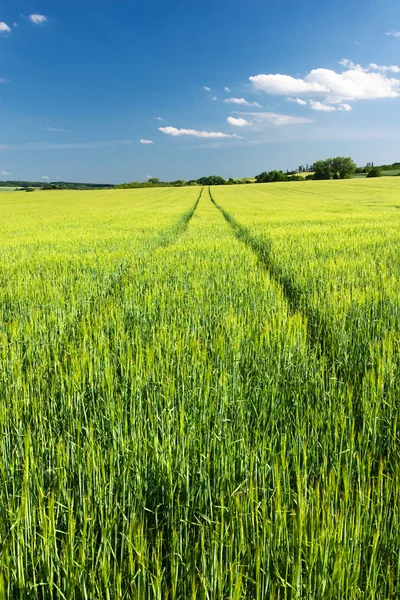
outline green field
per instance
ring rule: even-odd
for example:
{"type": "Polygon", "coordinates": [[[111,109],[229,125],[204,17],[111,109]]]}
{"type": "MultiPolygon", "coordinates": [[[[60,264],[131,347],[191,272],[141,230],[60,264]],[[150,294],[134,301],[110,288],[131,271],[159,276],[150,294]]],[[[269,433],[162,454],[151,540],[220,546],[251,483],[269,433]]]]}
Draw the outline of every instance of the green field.
{"type": "Polygon", "coordinates": [[[400,597],[400,430],[399,418],[400,364],[400,178],[195,188],[13,194],[0,197],[0,392],[0,599],[141,599],[145,600],[294,599],[381,600],[400,597]]]}

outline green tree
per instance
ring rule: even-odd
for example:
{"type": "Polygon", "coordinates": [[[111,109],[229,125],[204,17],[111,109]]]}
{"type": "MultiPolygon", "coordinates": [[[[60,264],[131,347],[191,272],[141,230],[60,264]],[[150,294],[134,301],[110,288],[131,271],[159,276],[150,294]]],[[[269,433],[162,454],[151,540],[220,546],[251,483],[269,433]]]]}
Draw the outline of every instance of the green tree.
{"type": "Polygon", "coordinates": [[[331,169],[334,177],[339,179],[343,179],[350,178],[354,173],[357,167],[354,161],[349,157],[335,157],[331,162],[331,169]]]}
{"type": "Polygon", "coordinates": [[[367,175],[367,178],[371,178],[380,177],[382,176],[382,174],[381,170],[377,167],[371,167],[367,175]]]}
{"type": "Polygon", "coordinates": [[[331,178],[332,174],[332,159],[328,158],[330,159],[316,161],[313,166],[314,174],[314,179],[319,180],[327,180],[331,178]]]}

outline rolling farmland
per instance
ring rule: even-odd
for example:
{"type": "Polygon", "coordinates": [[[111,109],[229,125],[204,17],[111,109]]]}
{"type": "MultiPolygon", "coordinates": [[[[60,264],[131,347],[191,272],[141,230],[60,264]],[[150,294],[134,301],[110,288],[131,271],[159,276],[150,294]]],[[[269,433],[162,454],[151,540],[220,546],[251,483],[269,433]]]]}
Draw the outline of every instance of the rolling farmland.
{"type": "Polygon", "coordinates": [[[40,192],[0,196],[0,392],[0,598],[71,599],[123,598],[154,599],[383,599],[400,597],[400,505],[399,344],[400,337],[399,274],[400,178],[366,180],[84,192],[40,192]]]}

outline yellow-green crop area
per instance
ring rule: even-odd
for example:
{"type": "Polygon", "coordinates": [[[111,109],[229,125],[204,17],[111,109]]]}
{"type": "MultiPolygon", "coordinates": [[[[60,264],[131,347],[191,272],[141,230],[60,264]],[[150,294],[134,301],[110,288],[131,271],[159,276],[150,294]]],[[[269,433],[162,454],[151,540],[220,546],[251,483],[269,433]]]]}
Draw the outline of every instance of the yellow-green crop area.
{"type": "Polygon", "coordinates": [[[380,179],[197,188],[4,194],[0,199],[0,599],[278,600],[291,599],[383,600],[400,597],[400,428],[399,419],[400,345],[400,179],[380,179]]]}

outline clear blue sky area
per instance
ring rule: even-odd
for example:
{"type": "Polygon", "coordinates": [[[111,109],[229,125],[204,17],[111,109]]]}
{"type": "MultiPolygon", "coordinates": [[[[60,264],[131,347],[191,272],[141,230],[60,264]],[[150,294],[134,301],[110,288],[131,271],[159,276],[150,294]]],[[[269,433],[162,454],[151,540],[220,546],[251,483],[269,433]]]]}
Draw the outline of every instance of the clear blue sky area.
{"type": "Polygon", "coordinates": [[[0,177],[10,179],[121,182],[157,177],[162,179],[193,178],[211,174],[233,177],[253,176],[263,170],[292,168],[334,155],[351,155],[359,164],[400,162],[400,0],[212,0],[1,0],[0,13],[0,177]]]}

